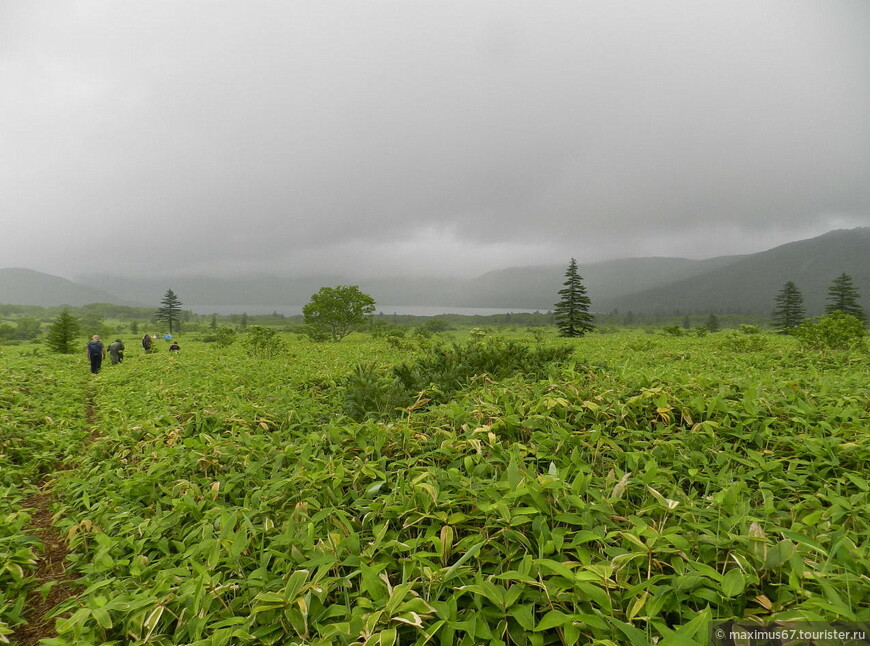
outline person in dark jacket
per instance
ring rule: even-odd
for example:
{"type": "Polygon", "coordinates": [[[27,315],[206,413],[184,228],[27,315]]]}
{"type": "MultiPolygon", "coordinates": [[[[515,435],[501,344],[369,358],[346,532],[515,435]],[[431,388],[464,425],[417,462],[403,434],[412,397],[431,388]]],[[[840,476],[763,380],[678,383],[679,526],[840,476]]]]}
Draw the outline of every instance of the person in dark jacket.
{"type": "Polygon", "coordinates": [[[97,374],[100,370],[102,361],[106,355],[106,350],[98,335],[94,335],[91,340],[87,345],[86,353],[90,361],[91,371],[93,374],[97,374]]]}
{"type": "Polygon", "coordinates": [[[152,346],[152,339],[150,335],[146,334],[142,340],[142,345],[146,353],[151,352],[152,346]]]}

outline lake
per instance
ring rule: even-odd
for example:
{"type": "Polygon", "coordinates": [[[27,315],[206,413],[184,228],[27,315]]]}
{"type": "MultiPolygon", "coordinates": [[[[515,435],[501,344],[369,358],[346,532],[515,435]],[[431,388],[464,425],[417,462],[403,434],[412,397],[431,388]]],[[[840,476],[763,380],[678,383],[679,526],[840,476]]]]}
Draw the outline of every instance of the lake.
{"type": "MultiPolygon", "coordinates": [[[[538,312],[545,313],[546,310],[511,308],[462,307],[446,306],[399,305],[376,305],[375,315],[391,315],[436,316],[442,314],[457,314],[469,316],[485,316],[510,313],[533,313],[538,312]]],[[[214,313],[221,315],[240,314],[245,313],[252,315],[277,313],[289,316],[302,314],[302,305],[194,305],[186,308],[198,314],[208,315],[214,313]]]]}

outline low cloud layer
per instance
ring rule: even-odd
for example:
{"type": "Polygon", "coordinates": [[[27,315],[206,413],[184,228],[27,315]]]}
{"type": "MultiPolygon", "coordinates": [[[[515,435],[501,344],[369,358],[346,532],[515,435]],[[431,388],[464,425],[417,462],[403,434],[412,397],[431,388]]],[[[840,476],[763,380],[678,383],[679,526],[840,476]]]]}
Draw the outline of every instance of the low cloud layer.
{"type": "Polygon", "coordinates": [[[90,273],[241,273],[472,274],[506,266],[645,255],[702,257],[755,251],[836,228],[870,225],[870,4],[863,2],[660,2],[644,4],[503,2],[119,3],[107,2],[0,4],[0,266],[23,266],[68,276],[90,273]]]}

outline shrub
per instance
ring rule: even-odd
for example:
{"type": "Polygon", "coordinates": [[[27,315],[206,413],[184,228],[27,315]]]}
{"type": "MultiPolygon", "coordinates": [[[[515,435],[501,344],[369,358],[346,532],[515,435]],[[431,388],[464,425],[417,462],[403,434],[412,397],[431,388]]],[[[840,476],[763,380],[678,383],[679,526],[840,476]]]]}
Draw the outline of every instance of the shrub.
{"type": "MultiPolygon", "coordinates": [[[[725,335],[721,344],[724,349],[734,352],[760,352],[768,349],[769,345],[768,341],[762,336],[753,332],[748,333],[742,330],[729,330],[725,335]]],[[[740,326],[743,327],[756,327],[754,326],[740,326]]]]}
{"type": "Polygon", "coordinates": [[[468,332],[473,342],[476,342],[481,340],[487,336],[487,331],[483,329],[478,327],[474,327],[468,332]]]}
{"type": "Polygon", "coordinates": [[[425,323],[424,327],[430,332],[434,334],[445,332],[451,329],[451,326],[445,321],[441,319],[430,319],[425,323]]]}
{"type": "Polygon", "coordinates": [[[363,368],[357,367],[344,382],[345,409],[357,419],[369,414],[382,415],[411,404],[425,391],[431,401],[442,402],[471,382],[474,377],[485,375],[492,379],[501,379],[516,374],[522,374],[541,379],[552,364],[563,362],[571,356],[573,348],[567,345],[529,345],[523,342],[495,337],[474,339],[467,343],[438,344],[413,363],[403,363],[393,368],[391,375],[379,374],[370,367],[363,368]]]}
{"type": "Polygon", "coordinates": [[[228,327],[219,327],[214,335],[215,339],[215,343],[221,348],[225,348],[228,347],[234,343],[237,337],[237,333],[235,329],[228,327]]]}
{"type": "Polygon", "coordinates": [[[633,352],[646,352],[658,347],[658,344],[651,339],[641,338],[626,343],[626,348],[633,352]]]}
{"type": "Polygon", "coordinates": [[[283,341],[273,329],[255,325],[248,328],[244,343],[249,350],[251,355],[264,358],[270,358],[286,351],[286,347],[283,341]]]}
{"type": "Polygon", "coordinates": [[[361,365],[356,366],[345,380],[343,389],[345,410],[353,419],[362,419],[370,414],[379,417],[390,416],[407,404],[407,394],[397,386],[396,380],[382,373],[372,364],[361,365]]]}
{"type": "Polygon", "coordinates": [[[820,318],[804,321],[793,333],[803,347],[817,350],[828,349],[850,350],[859,349],[866,351],[864,340],[865,331],[862,322],[854,316],[838,311],[820,318]]]}

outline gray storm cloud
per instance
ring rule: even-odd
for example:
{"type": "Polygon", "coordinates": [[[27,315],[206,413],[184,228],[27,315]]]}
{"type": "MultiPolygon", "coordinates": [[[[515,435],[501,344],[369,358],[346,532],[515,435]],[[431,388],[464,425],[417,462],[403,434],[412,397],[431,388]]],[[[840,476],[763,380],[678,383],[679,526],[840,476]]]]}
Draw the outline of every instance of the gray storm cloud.
{"type": "Polygon", "coordinates": [[[69,275],[91,272],[274,272],[471,273],[512,265],[637,255],[707,256],[753,251],[841,226],[870,225],[870,5],[863,2],[563,3],[473,2],[164,3],[2,3],[0,10],[0,196],[3,221],[0,266],[22,266],[69,275]]]}

